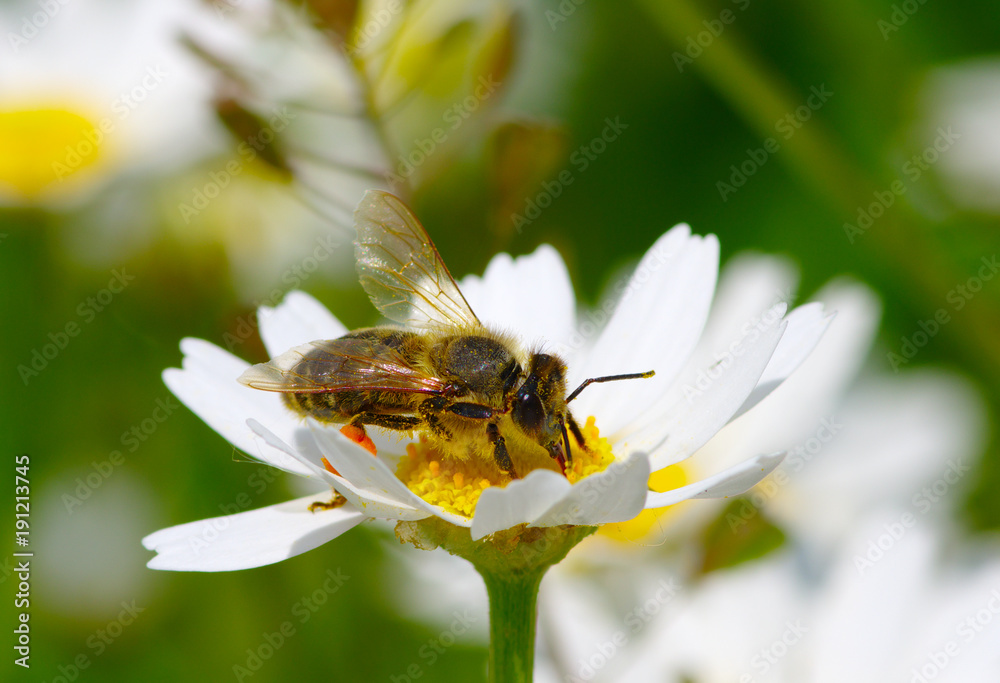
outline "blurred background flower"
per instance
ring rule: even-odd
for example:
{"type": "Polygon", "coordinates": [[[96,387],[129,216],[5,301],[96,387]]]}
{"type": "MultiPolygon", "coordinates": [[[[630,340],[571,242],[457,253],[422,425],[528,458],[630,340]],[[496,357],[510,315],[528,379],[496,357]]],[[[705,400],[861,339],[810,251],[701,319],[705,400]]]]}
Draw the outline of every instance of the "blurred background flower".
{"type": "MultiPolygon", "coordinates": [[[[808,614],[823,648],[843,642],[844,623],[866,623],[883,580],[950,629],[988,603],[993,532],[1000,524],[1000,460],[995,433],[1000,390],[1000,301],[995,177],[997,9],[993,3],[770,3],[647,0],[625,3],[422,0],[177,0],[10,0],[0,4],[0,282],[7,332],[0,342],[8,366],[0,433],[10,452],[31,457],[34,643],[31,677],[115,680],[286,680],[336,670],[345,680],[479,680],[487,653],[472,634],[486,623],[457,590],[464,579],[442,562],[446,586],[428,588],[399,557],[390,529],[369,525],[327,547],[270,567],[224,576],[148,576],[138,538],[159,527],[263,506],[308,493],[240,453],[172,399],[159,374],[180,362],[179,338],[204,337],[252,363],[266,359],[254,316],[258,304],[273,306],[293,287],[308,290],[354,327],[376,322],[352,271],[345,217],[367,187],[389,188],[411,201],[456,277],[481,271],[498,250],[520,255],[552,243],[566,260],[577,292],[591,305],[577,318],[581,336],[598,323],[604,300],[655,237],[679,221],[718,235],[733,295],[825,300],[843,312],[831,332],[828,360],[768,419],[775,428],[746,434],[737,422],[711,446],[721,460],[754,443],[791,438],[804,465],[726,507],[676,510],[581,549],[546,582],[567,590],[577,621],[622,627],[641,585],[655,595],[672,576],[684,587],[658,612],[681,620],[641,629],[669,656],[689,600],[708,629],[719,630],[735,596],[754,596],[717,642],[699,642],[732,669],[783,634],[784,615],[808,614]],[[871,584],[850,581],[853,557],[898,510],[916,519],[897,551],[874,566],[871,584]],[[404,587],[424,602],[454,605],[433,621],[399,608],[404,587]],[[835,365],[858,373],[848,386],[835,386],[835,365]],[[831,415],[844,427],[827,443],[821,430],[831,415]],[[968,463],[957,484],[948,484],[948,462],[968,463]],[[774,612],[774,630],[763,629],[756,606],[774,612]],[[745,250],[784,255],[767,265],[745,250]],[[727,515],[752,518],[731,533],[727,515]]],[[[582,633],[548,627],[547,670],[559,674],[576,654],[592,655],[582,633]]],[[[960,633],[914,634],[919,651],[882,660],[918,667],[960,633]]],[[[818,665],[848,677],[811,644],[782,660],[808,681],[818,665]]],[[[715,676],[699,664],[637,655],[615,664],[715,676]]],[[[946,672],[962,672],[980,662],[963,640],[946,672]]],[[[5,600],[0,615],[10,625],[16,613],[5,600]]],[[[0,579],[9,588],[15,576],[4,563],[0,579]]]]}

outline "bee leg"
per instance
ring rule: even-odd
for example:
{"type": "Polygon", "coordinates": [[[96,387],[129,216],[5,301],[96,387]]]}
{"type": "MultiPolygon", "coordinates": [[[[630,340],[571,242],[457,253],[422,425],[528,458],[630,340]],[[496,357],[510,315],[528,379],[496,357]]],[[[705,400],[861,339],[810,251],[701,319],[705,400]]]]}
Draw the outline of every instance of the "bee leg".
{"type": "Polygon", "coordinates": [[[314,502],[309,505],[308,510],[313,513],[322,510],[326,510],[335,509],[344,505],[348,500],[338,492],[334,490],[332,499],[326,502],[318,501],[314,502]]]}
{"type": "MultiPolygon", "coordinates": [[[[561,425],[562,443],[564,444],[566,463],[572,463],[572,450],[565,420],[561,425]]],[[[565,474],[565,467],[564,472],[565,474]]]]}
{"type": "Polygon", "coordinates": [[[391,430],[409,432],[420,426],[422,422],[418,417],[399,415],[390,415],[375,413],[359,413],[352,418],[350,423],[340,429],[342,434],[367,450],[374,455],[378,454],[374,443],[366,433],[365,425],[376,426],[391,430]]]}
{"type": "MultiPolygon", "coordinates": [[[[572,414],[567,411],[565,418],[566,422],[569,426],[570,430],[581,448],[586,452],[590,452],[590,450],[586,444],[585,438],[580,427],[573,417],[572,414]]],[[[567,441],[567,449],[569,448],[568,439],[567,441]]]]}
{"type": "Polygon", "coordinates": [[[377,450],[375,445],[367,434],[363,424],[360,419],[360,416],[356,416],[351,422],[340,429],[341,433],[347,438],[360,446],[369,452],[374,456],[377,455],[377,450]]]}
{"type": "Polygon", "coordinates": [[[397,431],[412,431],[420,427],[423,422],[420,418],[412,416],[372,413],[360,413],[351,419],[351,424],[359,426],[366,425],[376,426],[386,429],[397,431]]]}
{"type": "Polygon", "coordinates": [[[489,441],[494,447],[494,456],[496,463],[500,469],[508,474],[511,478],[515,479],[519,478],[515,471],[506,446],[504,437],[500,434],[498,426],[494,423],[490,423],[487,427],[487,433],[489,441]]]}
{"type": "Polygon", "coordinates": [[[424,401],[419,405],[418,410],[423,421],[433,434],[444,441],[452,440],[453,436],[449,430],[443,426],[438,414],[446,408],[449,399],[439,396],[435,396],[424,401]]]}
{"type": "Polygon", "coordinates": [[[562,427],[562,439],[554,441],[546,446],[550,456],[558,463],[563,474],[565,475],[567,471],[567,463],[571,461],[571,454],[568,436],[566,433],[565,423],[562,427]]]}

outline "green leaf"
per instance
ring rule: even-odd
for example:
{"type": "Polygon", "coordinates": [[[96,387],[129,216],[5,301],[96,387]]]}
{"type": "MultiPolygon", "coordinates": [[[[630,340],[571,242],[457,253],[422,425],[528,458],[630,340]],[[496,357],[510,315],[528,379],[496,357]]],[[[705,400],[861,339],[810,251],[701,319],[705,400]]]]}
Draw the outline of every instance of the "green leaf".
{"type": "Polygon", "coordinates": [[[715,520],[709,523],[702,533],[702,544],[704,552],[699,570],[699,574],[707,574],[714,571],[731,567],[760,558],[780,548],[784,543],[786,538],[784,532],[767,518],[761,509],[755,506],[749,499],[740,497],[732,500],[715,520]]]}

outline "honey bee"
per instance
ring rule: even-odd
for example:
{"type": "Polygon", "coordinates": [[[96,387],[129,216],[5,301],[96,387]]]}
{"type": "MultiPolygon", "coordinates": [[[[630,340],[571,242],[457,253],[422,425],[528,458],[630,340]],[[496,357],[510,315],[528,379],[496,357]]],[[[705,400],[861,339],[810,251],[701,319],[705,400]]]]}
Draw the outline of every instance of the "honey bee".
{"type": "Polygon", "coordinates": [[[485,327],[472,311],[422,225],[399,198],[385,192],[370,189],[355,211],[355,256],[360,282],[374,305],[385,317],[405,327],[374,327],[355,330],[339,338],[306,343],[245,371],[238,380],[255,389],[282,392],[285,405],[295,412],[325,423],[344,424],[344,434],[375,452],[364,428],[368,425],[401,432],[421,432],[442,455],[458,459],[479,458],[490,461],[512,478],[518,478],[514,460],[545,452],[565,471],[572,457],[568,429],[583,448],[584,438],[567,405],[590,383],[650,377],[653,371],[588,379],[567,396],[566,389],[567,365],[557,356],[539,352],[526,353],[512,336],[485,327]]]}

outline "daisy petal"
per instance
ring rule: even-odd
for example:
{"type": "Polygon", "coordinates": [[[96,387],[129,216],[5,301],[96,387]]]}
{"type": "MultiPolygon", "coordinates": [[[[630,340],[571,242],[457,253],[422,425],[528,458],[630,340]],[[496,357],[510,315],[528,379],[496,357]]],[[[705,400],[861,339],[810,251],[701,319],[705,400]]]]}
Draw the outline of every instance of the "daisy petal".
{"type": "Polygon", "coordinates": [[[471,307],[485,324],[496,328],[514,331],[527,342],[544,341],[554,344],[565,344],[571,336],[575,321],[575,298],[567,269],[561,257],[553,247],[543,244],[532,254],[512,259],[508,254],[499,254],[491,260],[482,278],[470,275],[462,279],[461,289],[471,307]],[[546,296],[538,295],[543,290],[546,296]]]}
{"type": "MultiPolygon", "coordinates": [[[[413,507],[372,495],[356,488],[352,483],[340,476],[327,470],[321,459],[323,457],[314,441],[313,448],[317,453],[313,461],[306,459],[308,466],[319,469],[318,476],[347,499],[355,508],[369,516],[388,519],[407,520],[421,519],[427,516],[426,512],[413,507]]],[[[252,419],[248,423],[248,427],[263,439],[274,447],[298,458],[306,458],[295,449],[284,443],[264,426],[252,419]]],[[[311,434],[305,433],[312,440],[311,434]]],[[[333,446],[323,444],[329,448],[333,446]]],[[[299,449],[303,447],[300,442],[299,449]]]]}
{"type": "Polygon", "coordinates": [[[347,505],[335,509],[309,512],[310,503],[328,501],[330,493],[321,493],[276,505],[226,516],[202,520],[160,530],[143,539],[143,546],[158,553],[146,566],[154,569],[184,571],[228,571],[258,567],[274,563],[308,551],[337,537],[365,519],[365,515],[347,505]]]}
{"type": "Polygon", "coordinates": [[[687,225],[680,225],[663,235],[645,255],[632,275],[612,318],[583,362],[573,369],[570,385],[574,386],[585,378],[651,370],[656,370],[656,377],[639,381],[614,383],[581,395],[579,412],[589,415],[605,405],[601,412],[602,428],[612,433],[624,426],[632,417],[627,407],[641,403],[648,403],[668,389],[694,349],[707,319],[717,277],[718,259],[718,242],[714,236],[692,237],[687,225]],[[609,405],[621,406],[614,414],[606,410],[609,405]]]}
{"type": "Polygon", "coordinates": [[[769,362],[754,389],[730,420],[734,420],[755,406],[789,377],[810,354],[817,345],[836,314],[824,314],[822,304],[813,303],[796,308],[786,317],[787,326],[769,362]]]}
{"type": "Polygon", "coordinates": [[[566,494],[535,520],[529,526],[554,526],[566,524],[592,525],[626,521],[632,519],[641,512],[645,495],[647,491],[650,472],[648,459],[639,453],[625,460],[615,462],[604,471],[591,475],[574,484],[566,494]]]}
{"type": "Polygon", "coordinates": [[[794,299],[798,277],[795,266],[784,258],[745,253],[736,255],[727,261],[721,272],[712,308],[696,353],[703,353],[706,361],[709,353],[723,346],[738,335],[740,327],[777,303],[784,302],[789,304],[794,299]]]}
{"type": "Polygon", "coordinates": [[[295,346],[312,341],[337,338],[345,334],[348,330],[326,307],[313,297],[301,291],[293,290],[288,293],[280,304],[273,308],[261,306],[258,312],[258,319],[261,338],[270,356],[276,356],[295,346]]]}
{"type": "Polygon", "coordinates": [[[661,493],[649,491],[646,498],[645,509],[666,507],[693,498],[724,498],[741,494],[755,485],[776,468],[784,459],[785,453],[757,456],[695,483],[661,493]]]}
{"type": "Polygon", "coordinates": [[[250,365],[212,344],[199,339],[188,338],[181,341],[181,348],[185,355],[182,369],[166,369],[163,374],[163,381],[177,397],[211,427],[241,451],[270,465],[301,476],[311,476],[311,470],[281,451],[276,451],[254,435],[246,426],[247,417],[256,418],[265,423],[286,442],[295,440],[290,436],[299,427],[295,418],[282,404],[277,394],[255,390],[239,384],[235,379],[250,365]]]}
{"type": "MultiPolygon", "coordinates": [[[[425,501],[408,489],[404,483],[393,473],[382,459],[375,457],[337,431],[327,429],[310,419],[309,423],[316,440],[324,454],[343,479],[348,482],[361,499],[386,508],[394,508],[400,512],[393,517],[399,519],[419,519],[431,516],[437,516],[455,525],[469,527],[472,521],[462,516],[447,512],[425,501]]],[[[368,505],[363,505],[362,509],[367,509],[368,505]]]]}
{"type": "MultiPolygon", "coordinates": [[[[315,474],[317,478],[323,479],[330,483],[332,474],[328,472],[322,464],[321,455],[315,444],[308,445],[303,443],[304,439],[297,439],[297,449],[287,444],[271,431],[253,418],[246,419],[247,428],[261,441],[270,448],[281,452],[296,460],[315,474]]],[[[308,432],[301,430],[301,435],[309,436],[308,432]]]]}
{"type": "Polygon", "coordinates": [[[622,442],[632,449],[650,449],[651,469],[655,471],[685,459],[703,445],[725,425],[757,384],[785,330],[785,323],[782,319],[786,304],[778,304],[762,316],[760,322],[727,347],[719,362],[695,372],[689,367],[657,410],[651,410],[642,427],[611,437],[614,443],[622,442]]]}
{"type": "Polygon", "coordinates": [[[506,488],[491,487],[484,490],[479,499],[471,528],[472,539],[477,540],[492,533],[531,521],[543,514],[552,501],[566,494],[572,488],[566,478],[550,470],[533,470],[525,478],[514,480],[506,488]]]}

